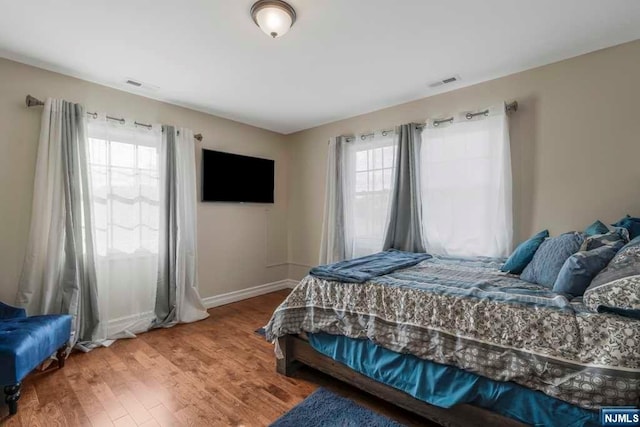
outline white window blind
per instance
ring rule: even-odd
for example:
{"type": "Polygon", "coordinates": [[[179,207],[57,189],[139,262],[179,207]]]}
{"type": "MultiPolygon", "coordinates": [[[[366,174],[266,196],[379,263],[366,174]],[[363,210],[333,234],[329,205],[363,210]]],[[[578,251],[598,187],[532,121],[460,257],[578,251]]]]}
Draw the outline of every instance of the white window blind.
{"type": "Polygon", "coordinates": [[[89,125],[90,169],[92,184],[96,247],[98,255],[105,256],[158,252],[159,200],[159,137],[145,128],[133,129],[111,127],[108,123],[93,123],[89,125]]]}

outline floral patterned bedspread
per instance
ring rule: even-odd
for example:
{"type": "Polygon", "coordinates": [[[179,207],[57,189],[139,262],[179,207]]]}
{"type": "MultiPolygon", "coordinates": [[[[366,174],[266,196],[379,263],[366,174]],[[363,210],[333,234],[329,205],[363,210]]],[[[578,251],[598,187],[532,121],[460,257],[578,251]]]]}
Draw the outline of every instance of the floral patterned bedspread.
{"type": "Polygon", "coordinates": [[[361,284],[329,281],[309,276],[303,279],[274,313],[265,330],[269,340],[288,334],[323,332],[357,338],[367,338],[379,345],[400,353],[407,353],[435,362],[454,366],[499,381],[512,381],[584,408],[595,409],[605,406],[638,405],[640,397],[640,321],[611,314],[593,313],[585,307],[580,299],[568,300],[564,295],[552,293],[548,288],[522,281],[518,277],[499,272],[500,260],[486,258],[464,259],[434,257],[415,266],[373,279],[361,284]]]}

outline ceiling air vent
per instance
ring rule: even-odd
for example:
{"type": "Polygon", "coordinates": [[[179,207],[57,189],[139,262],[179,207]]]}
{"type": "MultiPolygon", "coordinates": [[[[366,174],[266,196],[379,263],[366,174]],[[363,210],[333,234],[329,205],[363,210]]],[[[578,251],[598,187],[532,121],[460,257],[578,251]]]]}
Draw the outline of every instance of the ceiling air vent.
{"type": "Polygon", "coordinates": [[[437,81],[429,84],[428,86],[431,88],[439,87],[439,86],[452,83],[457,82],[461,79],[459,75],[455,75],[437,81]]]}
{"type": "Polygon", "coordinates": [[[123,81],[124,85],[131,86],[134,88],[140,89],[140,90],[148,92],[152,91],[156,91],[160,88],[158,86],[145,82],[131,78],[125,78],[123,81]]]}

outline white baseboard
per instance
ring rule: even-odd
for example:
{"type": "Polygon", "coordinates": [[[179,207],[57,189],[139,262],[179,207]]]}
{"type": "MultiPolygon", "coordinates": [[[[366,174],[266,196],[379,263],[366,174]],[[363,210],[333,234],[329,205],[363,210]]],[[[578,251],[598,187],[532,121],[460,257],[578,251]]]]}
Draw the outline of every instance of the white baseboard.
{"type": "Polygon", "coordinates": [[[224,305],[273,292],[280,290],[294,288],[298,283],[298,281],[288,279],[265,284],[226,293],[210,297],[203,298],[203,302],[206,308],[210,308],[224,305]]]}
{"type": "Polygon", "coordinates": [[[282,282],[286,282],[287,284],[287,288],[293,289],[296,285],[297,286],[300,281],[298,280],[290,279],[286,279],[282,282]]]}

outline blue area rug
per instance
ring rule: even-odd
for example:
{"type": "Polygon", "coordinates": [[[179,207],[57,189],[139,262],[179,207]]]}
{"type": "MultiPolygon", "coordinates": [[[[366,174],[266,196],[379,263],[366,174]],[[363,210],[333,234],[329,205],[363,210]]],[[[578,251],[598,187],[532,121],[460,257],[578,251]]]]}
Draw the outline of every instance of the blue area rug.
{"type": "Polygon", "coordinates": [[[302,402],[274,422],[270,427],[359,427],[363,426],[372,427],[402,427],[402,425],[386,417],[380,415],[366,408],[323,388],[319,388],[302,402]]]}

